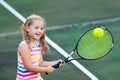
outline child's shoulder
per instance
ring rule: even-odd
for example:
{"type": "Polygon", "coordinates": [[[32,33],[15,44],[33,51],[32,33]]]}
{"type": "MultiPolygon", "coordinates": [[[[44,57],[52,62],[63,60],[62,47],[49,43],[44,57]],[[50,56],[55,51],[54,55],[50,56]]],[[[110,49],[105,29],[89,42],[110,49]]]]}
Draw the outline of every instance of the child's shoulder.
{"type": "Polygon", "coordinates": [[[27,42],[25,41],[21,41],[19,44],[18,50],[20,51],[21,50],[25,50],[23,49],[27,50],[28,48],[27,42]]]}
{"type": "Polygon", "coordinates": [[[19,43],[19,47],[27,45],[26,41],[24,40],[19,43]]]}
{"type": "Polygon", "coordinates": [[[22,40],[19,45],[26,44],[26,41],[24,40],[22,40]]]}
{"type": "Polygon", "coordinates": [[[26,41],[21,41],[18,48],[18,52],[20,55],[28,52],[29,50],[28,45],[26,41]]]}

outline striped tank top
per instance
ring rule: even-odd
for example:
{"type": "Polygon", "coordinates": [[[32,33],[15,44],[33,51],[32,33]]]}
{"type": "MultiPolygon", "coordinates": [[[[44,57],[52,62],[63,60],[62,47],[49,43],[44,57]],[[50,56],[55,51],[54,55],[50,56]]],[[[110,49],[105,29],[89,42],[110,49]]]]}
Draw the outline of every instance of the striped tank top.
{"type": "MultiPolygon", "coordinates": [[[[17,54],[18,58],[17,69],[17,75],[16,80],[43,80],[41,77],[40,73],[32,72],[30,72],[26,70],[23,62],[20,55],[19,56],[19,51],[17,54]]],[[[39,42],[37,47],[32,47],[32,50],[30,51],[31,59],[32,64],[36,66],[39,66],[39,60],[41,59],[39,59],[41,55],[40,54],[40,50],[41,52],[39,42]]],[[[27,44],[25,43],[27,42],[23,41],[19,44],[19,48],[22,44],[27,44]]]]}

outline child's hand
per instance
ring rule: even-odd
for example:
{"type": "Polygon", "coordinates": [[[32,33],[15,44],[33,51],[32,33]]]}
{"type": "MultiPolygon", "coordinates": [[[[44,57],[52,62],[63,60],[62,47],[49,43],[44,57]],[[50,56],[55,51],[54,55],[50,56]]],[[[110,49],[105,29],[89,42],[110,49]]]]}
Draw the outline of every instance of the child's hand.
{"type": "Polygon", "coordinates": [[[50,74],[48,73],[51,73],[55,72],[56,69],[51,66],[48,66],[46,72],[46,73],[50,74]]]}
{"type": "Polygon", "coordinates": [[[61,62],[59,66],[59,68],[61,68],[65,66],[67,64],[62,60],[60,58],[59,62],[61,62]]]}

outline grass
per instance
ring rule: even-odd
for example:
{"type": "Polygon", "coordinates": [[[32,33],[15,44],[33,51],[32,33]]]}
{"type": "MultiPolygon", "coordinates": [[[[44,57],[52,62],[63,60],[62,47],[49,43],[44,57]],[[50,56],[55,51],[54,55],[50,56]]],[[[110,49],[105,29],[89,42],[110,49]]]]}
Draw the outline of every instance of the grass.
{"type": "MultiPolygon", "coordinates": [[[[120,72],[118,70],[120,66],[119,61],[120,61],[119,56],[119,42],[120,38],[118,38],[118,34],[120,34],[119,29],[119,27],[120,23],[118,22],[114,23],[106,24],[101,24],[108,27],[113,34],[115,41],[113,49],[108,55],[101,59],[94,61],[81,61],[79,62],[83,65],[94,74],[101,80],[117,80],[119,77],[120,72]],[[112,73],[113,74],[111,78],[109,75],[111,75],[108,73],[112,73]]],[[[1,43],[3,48],[1,50],[0,55],[2,56],[0,64],[4,66],[0,66],[2,72],[3,71],[4,71],[0,78],[6,80],[8,80],[8,78],[14,79],[16,74],[16,52],[18,44],[21,40],[21,37],[19,36],[12,36],[10,37],[2,38],[1,41],[0,41],[1,43]],[[9,77],[4,77],[4,75],[9,75],[7,76],[9,77]],[[10,72],[13,72],[13,74],[10,74],[10,72]],[[5,47],[7,47],[7,51],[6,49],[5,47]],[[8,69],[10,70],[5,70],[8,69]],[[7,39],[7,43],[6,41],[7,39]]],[[[79,27],[77,28],[70,28],[61,30],[53,31],[47,31],[47,35],[61,47],[65,49],[68,53],[70,53],[74,47],[76,43],[76,42],[81,34],[83,32],[90,27],[79,27]],[[62,35],[62,39],[61,37],[62,35]]],[[[59,70],[58,70],[53,74],[51,74],[47,76],[43,73],[42,75],[44,79],[48,80],[49,79],[54,79],[57,75],[57,80],[60,80],[62,76],[63,77],[67,80],[76,78],[76,80],[80,80],[78,79],[85,80],[90,80],[84,73],[80,71],[76,68],[70,63],[68,63],[65,67],[59,70]],[[72,76],[69,76],[70,75],[72,76]]],[[[53,60],[61,58],[63,59],[64,57],[62,56],[56,51],[51,47],[51,50],[49,54],[45,54],[44,57],[45,60],[53,60]]]]}
{"type": "MultiPolygon", "coordinates": [[[[44,0],[36,0],[32,1],[26,0],[16,0],[12,1],[10,0],[6,0],[9,4],[24,16],[25,18],[30,15],[34,13],[35,13],[44,17],[45,18],[48,25],[46,26],[52,26],[68,24],[76,23],[80,24],[82,22],[94,20],[110,18],[115,17],[119,17],[120,15],[120,9],[119,11],[120,4],[119,6],[120,1],[118,0],[114,1],[114,2],[111,0],[94,0],[90,1],[84,0],[59,0],[61,1],[56,0],[52,0],[48,1],[44,0]]],[[[0,33],[7,32],[16,31],[20,30],[20,25],[21,27],[22,22],[17,19],[9,12],[2,6],[0,4],[1,11],[0,18],[1,16],[0,20],[1,24],[0,22],[1,28],[0,33]]]]}
{"type": "MultiPolygon", "coordinates": [[[[16,10],[26,17],[34,13],[38,14],[44,17],[45,17],[46,21],[48,25],[46,26],[52,27],[52,26],[68,24],[76,23],[80,24],[82,22],[94,20],[109,18],[115,17],[119,17],[120,15],[119,5],[120,1],[118,0],[113,1],[111,0],[94,0],[90,1],[86,0],[59,0],[61,1],[55,0],[49,0],[51,1],[45,0],[36,0],[32,1],[28,0],[6,0],[9,4],[13,6],[16,10]]],[[[118,22],[99,24],[100,25],[105,26],[110,29],[114,37],[115,42],[114,45],[113,49],[108,55],[101,59],[94,61],[81,61],[79,62],[83,65],[94,74],[101,80],[117,80],[120,78],[119,75],[120,74],[119,69],[120,65],[119,63],[120,59],[119,58],[120,54],[117,52],[120,52],[119,47],[120,47],[119,43],[120,39],[118,36],[120,35],[119,29],[120,31],[120,23],[118,20],[118,22]]],[[[17,36],[12,36],[0,38],[0,65],[0,71],[2,72],[0,75],[0,80],[14,80],[16,75],[16,66],[17,60],[16,59],[17,53],[16,55],[18,45],[21,40],[22,40],[21,35],[17,36]]],[[[61,47],[66,50],[69,54],[70,53],[74,47],[81,33],[83,32],[87,29],[93,25],[89,25],[88,27],[83,27],[81,26],[77,28],[70,28],[62,30],[52,31],[47,31],[47,35],[61,47]]],[[[42,75],[45,80],[54,80],[54,77],[56,80],[60,80],[63,78],[66,80],[73,79],[80,80],[78,79],[85,80],[91,80],[81,71],[80,71],[76,68],[70,63],[68,63],[65,67],[59,70],[58,70],[54,73],[47,76],[43,73],[42,75]]],[[[3,6],[0,5],[0,13],[1,11],[0,18],[0,24],[1,26],[0,33],[4,33],[14,31],[20,31],[20,27],[22,23],[21,21],[20,21],[3,7],[3,6]]],[[[45,54],[44,57],[47,60],[53,60],[61,58],[65,58],[62,56],[56,51],[52,48],[49,54],[45,54]]]]}
{"type": "MultiPolygon", "coordinates": [[[[119,34],[120,34],[119,30],[118,32],[119,27],[118,24],[120,23],[112,23],[114,24],[110,24],[111,25],[107,28],[110,29],[113,34],[115,41],[113,49],[108,55],[101,59],[96,61],[80,61],[84,66],[97,76],[99,76],[97,77],[101,80],[114,80],[112,79],[117,80],[119,78],[118,74],[120,74],[118,70],[117,72],[118,68],[119,70],[120,64],[117,63],[120,61],[118,54],[119,56],[119,50],[118,48],[120,39],[116,36],[119,34]],[[111,78],[109,74],[109,73],[113,74],[111,78]],[[118,25],[115,25],[116,24],[118,25]]],[[[65,47],[63,48],[68,52],[69,52],[75,47],[71,45],[75,45],[75,41],[77,40],[78,36],[77,34],[81,31],[81,27],[80,29],[73,29],[60,31],[62,33],[59,33],[59,31],[52,32],[50,33],[52,34],[48,33],[48,34],[52,40],[56,41],[56,43],[58,43],[61,47],[65,47]],[[63,39],[58,38],[61,37],[62,35],[63,39]],[[66,37],[68,38],[64,38],[63,35],[66,37]],[[55,33],[57,33],[56,36],[55,35],[54,37],[55,33]],[[75,35],[70,35],[73,34],[75,35]],[[64,32],[65,31],[67,32],[64,32]]],[[[109,25],[109,24],[106,24],[106,26],[109,25]]],[[[105,27],[105,24],[104,25],[105,27]]]]}
{"type": "MultiPolygon", "coordinates": [[[[99,60],[93,61],[80,61],[85,67],[93,73],[101,80],[117,80],[119,78],[118,74],[119,76],[120,72],[116,70],[118,70],[120,66],[120,64],[118,63],[120,59],[119,58],[119,52],[118,54],[119,50],[118,48],[119,44],[118,45],[120,38],[118,38],[118,34],[120,34],[119,30],[118,32],[119,26],[120,23],[118,21],[117,23],[103,24],[101,24],[105,26],[106,25],[109,30],[113,33],[114,39],[115,40],[113,49],[112,50],[108,55],[103,58],[99,60]],[[110,76],[112,77],[109,76],[110,74],[109,73],[115,74],[110,76]]],[[[83,27],[81,28],[73,29],[69,29],[61,31],[53,31],[49,33],[48,32],[49,37],[57,43],[62,47],[64,47],[67,52],[69,52],[74,48],[75,42],[80,34],[80,32],[81,32],[85,31],[81,29],[85,29],[83,27]],[[62,36],[60,35],[64,35],[62,39],[59,38],[59,40],[57,36],[62,36]],[[70,35],[73,34],[75,35],[70,35]],[[56,38],[55,36],[56,34],[56,38]],[[62,33],[59,33],[60,32],[62,33]]]]}

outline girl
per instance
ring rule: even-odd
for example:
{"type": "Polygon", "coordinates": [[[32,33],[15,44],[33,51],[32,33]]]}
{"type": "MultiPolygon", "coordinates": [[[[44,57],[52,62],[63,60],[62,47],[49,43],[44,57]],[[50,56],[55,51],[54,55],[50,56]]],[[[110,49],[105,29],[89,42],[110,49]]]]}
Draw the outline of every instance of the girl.
{"type": "MultiPolygon", "coordinates": [[[[45,33],[44,28],[45,24],[45,20],[41,17],[37,15],[32,15],[28,17],[26,21],[23,25],[23,41],[21,41],[20,45],[19,43],[18,51],[17,56],[18,54],[18,60],[17,71],[17,75],[16,80],[44,80],[41,77],[40,72],[46,73],[45,72],[49,73],[53,73],[55,70],[52,66],[58,63],[58,62],[62,62],[62,60],[51,61],[49,62],[43,60],[43,58],[42,54],[50,50],[49,49],[49,48],[47,44],[46,45],[45,37],[45,33]]],[[[60,67],[62,67],[66,64],[60,64],[59,68],[60,67]]]]}

